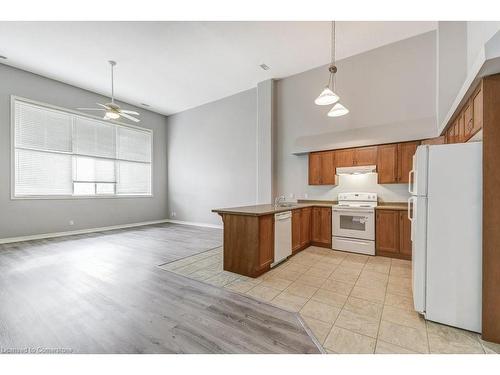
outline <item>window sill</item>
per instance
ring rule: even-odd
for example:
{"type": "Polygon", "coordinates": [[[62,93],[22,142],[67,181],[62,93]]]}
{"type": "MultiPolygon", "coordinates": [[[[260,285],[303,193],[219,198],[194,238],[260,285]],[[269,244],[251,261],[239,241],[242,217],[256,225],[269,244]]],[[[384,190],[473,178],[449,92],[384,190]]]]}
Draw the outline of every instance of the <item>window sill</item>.
{"type": "Polygon", "coordinates": [[[139,195],[115,195],[83,196],[11,196],[11,200],[71,200],[92,199],[118,199],[129,198],[127,199],[134,198],[152,198],[155,196],[152,194],[143,194],[139,195]]]}

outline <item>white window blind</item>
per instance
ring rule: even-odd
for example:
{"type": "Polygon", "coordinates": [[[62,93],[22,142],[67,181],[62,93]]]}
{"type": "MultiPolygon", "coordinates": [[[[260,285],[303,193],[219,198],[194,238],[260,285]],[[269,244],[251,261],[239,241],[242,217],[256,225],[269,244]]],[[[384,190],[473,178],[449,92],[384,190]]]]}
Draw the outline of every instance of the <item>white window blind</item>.
{"type": "Polygon", "coordinates": [[[76,154],[100,157],[115,158],[116,154],[115,140],[116,132],[116,126],[112,125],[92,119],[88,119],[78,116],[74,116],[74,138],[73,143],[74,151],[76,154]]]}
{"type": "Polygon", "coordinates": [[[124,160],[143,162],[151,162],[151,134],[149,133],[142,132],[132,129],[122,128],[118,128],[118,147],[117,158],[124,160]]]}
{"type": "Polygon", "coordinates": [[[44,152],[20,149],[16,149],[15,154],[16,162],[15,166],[16,176],[16,180],[15,187],[17,195],[72,195],[71,165],[72,161],[71,156],[67,154],[44,152]]]}
{"type": "Polygon", "coordinates": [[[146,129],[127,127],[53,108],[24,101],[16,98],[13,107],[15,112],[13,128],[14,134],[14,197],[73,196],[90,196],[151,195],[151,169],[152,133],[146,129]]]}

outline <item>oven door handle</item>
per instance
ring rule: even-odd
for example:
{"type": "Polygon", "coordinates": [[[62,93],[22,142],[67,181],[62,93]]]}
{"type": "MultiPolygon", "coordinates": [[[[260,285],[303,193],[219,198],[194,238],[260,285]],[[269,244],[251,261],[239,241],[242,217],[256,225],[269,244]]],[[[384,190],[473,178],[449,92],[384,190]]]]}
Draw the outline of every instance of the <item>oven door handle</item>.
{"type": "Polygon", "coordinates": [[[350,212],[359,215],[365,214],[369,214],[374,213],[374,208],[368,209],[358,210],[350,208],[333,208],[333,211],[336,212],[341,212],[345,213],[346,212],[350,212]]]}

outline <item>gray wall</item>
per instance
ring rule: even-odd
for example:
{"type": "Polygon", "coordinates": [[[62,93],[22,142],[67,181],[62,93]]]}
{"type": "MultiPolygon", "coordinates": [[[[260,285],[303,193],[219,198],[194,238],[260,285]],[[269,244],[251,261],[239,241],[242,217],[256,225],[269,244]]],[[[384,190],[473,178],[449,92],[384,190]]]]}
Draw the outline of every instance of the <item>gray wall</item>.
{"type": "Polygon", "coordinates": [[[10,149],[10,98],[11,94],[67,108],[94,107],[96,102],[104,103],[108,99],[94,93],[24,71],[0,64],[0,176],[0,238],[4,238],[91,228],[163,219],[167,218],[167,200],[165,192],[167,184],[166,121],[164,116],[125,104],[125,107],[138,110],[141,114],[140,126],[152,129],[154,133],[153,156],[153,197],[100,199],[10,200],[10,170],[11,166],[10,149]],[[74,226],[69,225],[70,220],[74,220],[74,226]]]}
{"type": "Polygon", "coordinates": [[[260,204],[268,204],[272,202],[274,197],[274,185],[273,176],[275,172],[274,168],[273,157],[275,119],[274,118],[274,80],[267,80],[257,84],[257,202],[260,204]]]}
{"type": "Polygon", "coordinates": [[[467,70],[470,71],[476,61],[481,50],[487,42],[494,34],[500,30],[500,21],[467,21],[467,70]]]}
{"type": "Polygon", "coordinates": [[[327,82],[327,67],[322,67],[276,81],[277,109],[276,139],[277,165],[277,193],[298,198],[336,199],[338,192],[349,190],[361,190],[378,192],[383,201],[405,201],[408,195],[406,185],[377,185],[369,176],[354,178],[342,178],[338,187],[308,186],[308,160],[306,155],[293,155],[305,151],[338,148],[419,139],[436,135],[436,32],[430,32],[339,61],[337,77],[337,91],[342,101],[351,111],[345,117],[331,118],[326,116],[331,106],[318,107],[312,102],[327,82]]]}
{"type": "Polygon", "coordinates": [[[467,62],[468,58],[467,43],[467,22],[463,21],[442,21],[438,23],[438,124],[442,123],[447,115],[463,84],[467,75],[467,62]]]}
{"type": "Polygon", "coordinates": [[[218,215],[211,213],[211,209],[215,208],[254,204],[257,200],[257,93],[255,88],[226,98],[167,117],[168,139],[168,202],[170,218],[176,220],[220,225],[221,221],[218,215]]]}

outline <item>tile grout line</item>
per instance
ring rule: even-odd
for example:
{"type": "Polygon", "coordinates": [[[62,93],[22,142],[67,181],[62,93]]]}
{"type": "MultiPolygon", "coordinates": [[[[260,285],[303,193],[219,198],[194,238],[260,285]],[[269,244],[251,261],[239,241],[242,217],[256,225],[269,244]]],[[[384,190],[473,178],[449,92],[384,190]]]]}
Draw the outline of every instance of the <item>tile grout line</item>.
{"type": "Polygon", "coordinates": [[[390,278],[390,274],[392,267],[392,261],[393,263],[392,257],[390,261],[389,271],[387,275],[387,283],[385,287],[384,299],[382,303],[382,310],[380,316],[379,323],[377,331],[375,346],[375,352],[378,345],[379,339],[380,328],[384,311],[386,306],[385,303],[387,295],[388,283],[390,278]]]}
{"type": "MultiPolygon", "coordinates": [[[[330,335],[332,331],[335,327],[335,324],[343,310],[348,300],[351,295],[353,290],[356,285],[357,281],[358,281],[361,274],[366,266],[368,259],[367,259],[362,268],[356,279],[352,288],[347,296],[347,297],[334,322],[331,327],[330,331],[325,339],[325,342],[330,335]]],[[[360,333],[354,332],[350,330],[341,327],[337,327],[348,331],[357,334],[373,339],[373,337],[370,337],[360,333]]],[[[345,259],[346,258],[344,258],[337,268],[340,267],[340,266],[345,259]]],[[[374,354],[376,346],[376,341],[375,344],[374,350],[372,354],[374,354]]]]}

